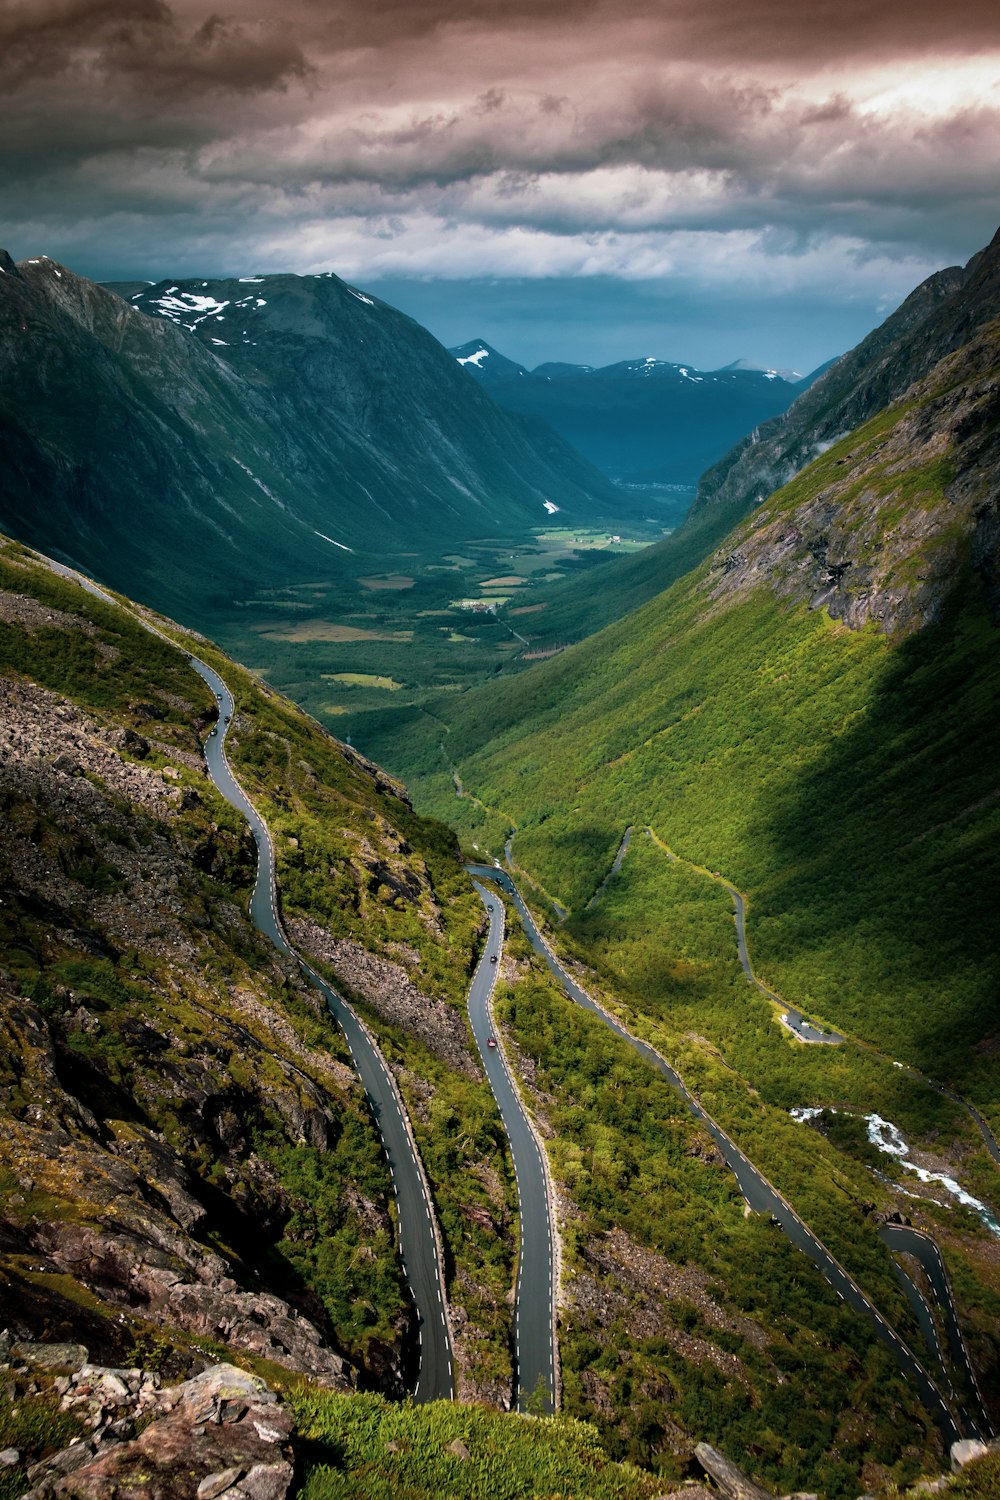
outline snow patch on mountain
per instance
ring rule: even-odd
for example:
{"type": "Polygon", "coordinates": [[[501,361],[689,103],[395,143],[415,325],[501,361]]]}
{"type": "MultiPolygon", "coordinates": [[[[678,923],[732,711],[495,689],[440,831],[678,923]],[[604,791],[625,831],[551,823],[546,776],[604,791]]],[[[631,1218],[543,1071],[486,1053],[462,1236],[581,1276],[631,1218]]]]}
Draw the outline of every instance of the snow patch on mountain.
{"type": "Polygon", "coordinates": [[[313,534],[329,542],[336,547],[348,552],[353,552],[352,548],[324,534],[314,530],[313,534]]]}
{"type": "MultiPolygon", "coordinates": [[[[288,509],[279,498],[278,499],[263,481],[257,476],[253,472],[244,462],[232,455],[234,461],[271,500],[283,510],[288,509]]],[[[222,342],[214,340],[212,342],[222,342]]]]}
{"type": "Polygon", "coordinates": [[[461,365],[466,365],[471,364],[481,369],[483,360],[489,356],[489,349],[482,348],[472,354],[464,357],[458,357],[457,362],[461,365]]]}
{"type": "Polygon", "coordinates": [[[191,331],[210,317],[219,318],[229,304],[228,299],[221,302],[210,296],[189,292],[181,292],[173,285],[159,298],[151,299],[151,306],[156,307],[163,316],[191,331]]]}

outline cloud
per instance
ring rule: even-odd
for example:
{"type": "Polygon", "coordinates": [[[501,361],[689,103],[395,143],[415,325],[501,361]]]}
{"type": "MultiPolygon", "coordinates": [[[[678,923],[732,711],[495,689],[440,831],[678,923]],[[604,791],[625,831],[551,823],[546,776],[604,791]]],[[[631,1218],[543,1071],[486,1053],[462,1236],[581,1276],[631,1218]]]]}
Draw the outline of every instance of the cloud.
{"type": "Polygon", "coordinates": [[[263,269],[336,269],[358,280],[387,275],[671,278],[713,289],[738,276],[750,296],[779,296],[784,286],[818,297],[839,277],[872,298],[900,295],[932,264],[966,257],[993,232],[1000,213],[1000,16],[979,3],[758,0],[527,0],[382,0],[372,3],[285,0],[280,26],[265,18],[260,0],[231,0],[216,14],[201,0],[16,0],[0,14],[0,182],[11,249],[132,273],[263,269]]]}
{"type": "Polygon", "coordinates": [[[7,90],[29,90],[42,79],[51,87],[60,80],[73,80],[99,111],[101,89],[126,85],[135,90],[150,88],[171,100],[206,91],[254,91],[284,87],[291,79],[305,77],[308,68],[300,47],[278,23],[210,14],[188,29],[165,0],[39,0],[10,7],[0,18],[0,79],[7,90]]]}

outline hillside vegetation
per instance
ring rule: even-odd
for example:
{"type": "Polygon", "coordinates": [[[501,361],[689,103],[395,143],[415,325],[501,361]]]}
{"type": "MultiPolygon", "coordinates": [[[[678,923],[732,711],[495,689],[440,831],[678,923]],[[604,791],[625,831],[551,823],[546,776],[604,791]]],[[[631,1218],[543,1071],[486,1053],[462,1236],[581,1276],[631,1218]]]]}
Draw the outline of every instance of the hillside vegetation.
{"type": "Polygon", "coordinates": [[[768,501],[703,564],[634,615],[526,674],[442,703],[410,752],[396,758],[421,801],[496,848],[501,828],[516,825],[515,855],[563,905],[579,914],[609,867],[626,826],[648,824],[678,852],[725,875],[751,896],[751,942],[762,975],[833,1023],[885,1044],[918,1065],[978,1083],[989,1107],[989,1072],[972,1049],[995,1031],[991,975],[996,935],[988,894],[996,857],[996,512],[992,494],[1000,426],[995,397],[998,339],[993,327],[897,404],[836,445],[768,501]],[[495,815],[455,797],[445,761],[458,763],[464,786],[495,815]]]}
{"type": "MultiPolygon", "coordinates": [[[[131,613],[96,599],[7,541],[0,556],[0,688],[3,694],[3,1014],[5,1027],[3,1313],[20,1337],[82,1321],[96,1349],[122,1364],[131,1344],[150,1340],[165,1361],[189,1358],[192,1338],[257,1354],[293,1369],[405,1391],[415,1362],[408,1299],[396,1253],[389,1178],[369,1113],[340,1041],[308,985],[253,929],[244,913],[256,866],[249,832],[208,783],[199,746],[218,709],[180,651],[149,635],[131,613]]],[[[466,1389],[503,1402],[510,1387],[506,1295],[513,1275],[512,1189],[499,1119],[470,1053],[462,1007],[482,916],[446,829],[415,816],[398,787],[206,644],[178,632],[178,640],[218,664],[237,695],[234,766],[270,819],[287,915],[337,982],[369,1010],[404,1078],[444,1226],[448,1275],[466,1316],[458,1354],[466,1389]]]]}
{"type": "Polygon", "coordinates": [[[859,1118],[875,1111],[899,1125],[926,1167],[957,1178],[998,1218],[997,1171],[971,1118],[916,1075],[953,1087],[1000,1129],[995,991],[999,934],[993,909],[1000,824],[997,741],[997,579],[1000,329],[991,323],[890,407],[835,444],[762,504],[699,566],[637,612],[529,672],[439,704],[396,759],[420,805],[452,820],[468,841],[499,855],[511,829],[513,857],[559,922],[552,939],[591,971],[589,982],[675,1061],[689,1085],[873,1296],[893,1299],[891,1260],[874,1233],[887,1185],[892,1209],[932,1232],[945,1251],[977,1367],[988,1386],[1000,1358],[995,1236],[984,1219],[929,1189],[872,1151],[859,1118]],[[738,966],[731,901],[718,875],[745,893],[749,950],[757,973],[773,991],[849,1037],[845,1047],[802,1047],[777,1022],[777,1006],[747,984],[738,966]],[[793,1106],[836,1106],[845,1119],[813,1131],[787,1118],[793,1106]],[[626,829],[633,840],[617,874],[606,881],[626,829]]]}

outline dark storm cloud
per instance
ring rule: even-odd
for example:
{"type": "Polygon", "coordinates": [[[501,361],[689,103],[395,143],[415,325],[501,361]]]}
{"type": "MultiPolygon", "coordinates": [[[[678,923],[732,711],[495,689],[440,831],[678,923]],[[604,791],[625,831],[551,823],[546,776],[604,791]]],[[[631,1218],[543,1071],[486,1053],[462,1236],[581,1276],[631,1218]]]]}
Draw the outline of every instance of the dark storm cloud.
{"type": "Polygon", "coordinates": [[[990,235],[1000,214],[1000,11],[977,0],[840,0],[463,0],[462,5],[426,0],[223,0],[217,12],[204,0],[16,0],[0,13],[0,188],[10,248],[20,255],[48,251],[97,274],[180,274],[219,269],[336,269],[356,280],[395,276],[670,280],[691,298],[739,280],[749,298],[863,295],[871,306],[903,292],[936,263],[966,256],[990,235]]]}
{"type": "Polygon", "coordinates": [[[29,91],[40,82],[58,86],[58,80],[76,80],[83,90],[126,84],[138,91],[151,88],[159,95],[184,96],[192,92],[273,89],[307,73],[307,64],[299,46],[278,23],[208,14],[191,28],[162,0],[46,0],[14,7],[0,14],[0,82],[5,89],[29,91]]]}
{"type": "Polygon", "coordinates": [[[325,42],[351,47],[377,47],[460,32],[503,31],[520,24],[561,30],[571,51],[582,35],[603,21],[622,26],[637,22],[664,38],[673,38],[677,55],[723,63],[758,61],[815,65],[846,58],[977,52],[995,47],[1000,36],[1000,15],[985,0],[959,0],[947,5],[938,0],[749,0],[462,0],[459,4],[436,0],[379,0],[379,5],[341,4],[333,11],[319,0],[302,0],[291,8],[301,26],[325,42]]]}

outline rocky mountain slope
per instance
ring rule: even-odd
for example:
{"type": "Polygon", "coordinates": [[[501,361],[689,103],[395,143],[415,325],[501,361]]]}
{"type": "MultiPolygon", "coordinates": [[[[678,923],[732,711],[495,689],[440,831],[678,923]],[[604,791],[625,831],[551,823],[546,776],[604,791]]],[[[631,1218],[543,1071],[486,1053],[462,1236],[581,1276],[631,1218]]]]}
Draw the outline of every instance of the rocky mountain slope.
{"type": "Polygon", "coordinates": [[[983,324],[1000,315],[1000,230],[994,240],[963,267],[948,267],[924,281],[880,327],[829,368],[787,411],[748,435],[701,479],[694,512],[713,506],[748,509],[788,480],[828,446],[902,395],[913,382],[923,379],[937,362],[969,341],[983,324]]]}
{"type": "Polygon", "coordinates": [[[606,500],[605,481],[549,432],[534,435],[467,382],[446,353],[419,325],[332,277],[277,277],[243,283],[168,283],[127,301],[42,257],[16,265],[4,254],[0,265],[0,526],[148,600],[204,622],[214,607],[292,577],[327,578],[365,569],[389,536],[401,547],[527,528],[545,519],[544,500],[581,514],[606,500]]]}
{"type": "Polygon", "coordinates": [[[765,371],[743,362],[712,372],[651,357],[600,367],[547,362],[530,372],[479,340],[451,349],[458,363],[503,407],[544,421],[610,477],[632,483],[693,485],[704,470],[734,441],[786,408],[802,386],[786,372],[765,371]]]}
{"type": "MultiPolygon", "coordinates": [[[[199,745],[219,710],[184,652],[150,636],[131,612],[101,602],[52,572],[20,545],[4,540],[0,554],[0,886],[0,1025],[4,1034],[0,1070],[0,1322],[16,1339],[71,1338],[112,1366],[145,1362],[171,1376],[220,1350],[344,1389],[359,1383],[399,1395],[412,1385],[416,1332],[396,1248],[391,1185],[371,1117],[345,1048],[295,965],[277,955],[245,916],[257,864],[249,831],[208,782],[199,745]]],[[[288,921],[325,969],[379,1027],[409,1097],[448,1247],[460,1389],[504,1404],[511,1394],[505,1295],[511,1276],[510,1192],[499,1120],[472,1056],[461,1005],[482,918],[448,833],[414,816],[399,787],[199,640],[238,693],[230,755],[272,827],[288,921]],[[463,1138],[459,1143],[433,1128],[442,1108],[463,1138]],[[485,1269],[479,1236],[490,1239],[485,1269]]]]}

